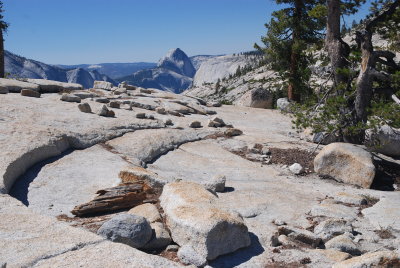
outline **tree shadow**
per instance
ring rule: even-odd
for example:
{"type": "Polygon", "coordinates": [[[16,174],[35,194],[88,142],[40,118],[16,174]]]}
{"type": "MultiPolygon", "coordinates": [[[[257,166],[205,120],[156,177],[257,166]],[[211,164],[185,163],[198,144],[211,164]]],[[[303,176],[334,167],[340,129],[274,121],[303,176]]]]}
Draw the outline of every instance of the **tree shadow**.
{"type": "Polygon", "coordinates": [[[54,162],[73,152],[73,150],[69,149],[58,156],[52,157],[38,163],[34,165],[30,168],[21,176],[17,179],[10,190],[9,195],[17,199],[22,202],[25,206],[29,206],[28,195],[28,191],[30,183],[37,177],[42,168],[46,165],[54,162]]]}
{"type": "Polygon", "coordinates": [[[240,249],[232,253],[221,256],[214,260],[209,262],[209,265],[214,268],[222,268],[235,267],[248,261],[254,257],[259,255],[263,253],[264,249],[260,243],[258,237],[253,233],[249,232],[249,237],[250,235],[251,242],[250,246],[246,248],[240,249]]]}

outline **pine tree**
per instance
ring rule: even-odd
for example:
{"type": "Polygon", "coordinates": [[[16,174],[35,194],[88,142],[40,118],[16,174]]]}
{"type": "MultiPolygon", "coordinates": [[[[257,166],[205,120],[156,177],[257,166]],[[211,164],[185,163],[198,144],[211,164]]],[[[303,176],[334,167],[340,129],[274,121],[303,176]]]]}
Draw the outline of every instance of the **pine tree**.
{"type": "Polygon", "coordinates": [[[5,77],[5,73],[4,54],[4,40],[3,36],[5,32],[6,32],[9,25],[9,24],[4,21],[3,18],[4,18],[3,13],[4,13],[3,4],[1,0],[0,3],[0,78],[4,78],[5,77]]]}
{"type": "Polygon", "coordinates": [[[320,42],[323,36],[321,31],[324,27],[326,11],[326,8],[322,5],[323,1],[319,0],[275,0],[277,4],[282,4],[289,6],[277,11],[273,12],[271,21],[265,25],[267,29],[267,34],[261,40],[264,44],[266,48],[262,48],[255,43],[255,48],[265,51],[271,65],[272,69],[280,73],[288,82],[287,88],[289,101],[299,101],[304,98],[309,89],[307,82],[310,76],[310,72],[308,67],[311,58],[307,55],[306,50],[308,46],[320,42]]]}

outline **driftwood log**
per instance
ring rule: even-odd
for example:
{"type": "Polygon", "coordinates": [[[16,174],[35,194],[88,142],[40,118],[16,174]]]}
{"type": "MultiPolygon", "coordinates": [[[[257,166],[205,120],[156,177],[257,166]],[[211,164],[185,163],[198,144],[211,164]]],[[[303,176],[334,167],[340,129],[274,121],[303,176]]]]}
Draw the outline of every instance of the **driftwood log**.
{"type": "Polygon", "coordinates": [[[77,206],[70,212],[77,216],[84,216],[93,214],[109,212],[116,211],[123,209],[131,208],[138,205],[143,204],[148,198],[148,194],[150,195],[153,193],[151,188],[143,182],[136,182],[132,183],[123,183],[118,186],[97,191],[98,196],[91,201],[77,206]]]}

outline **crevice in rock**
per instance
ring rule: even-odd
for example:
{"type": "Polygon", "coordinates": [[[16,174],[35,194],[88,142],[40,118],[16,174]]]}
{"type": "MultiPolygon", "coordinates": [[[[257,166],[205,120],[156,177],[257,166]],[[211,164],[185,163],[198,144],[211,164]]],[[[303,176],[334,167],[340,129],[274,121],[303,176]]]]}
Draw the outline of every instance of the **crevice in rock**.
{"type": "Polygon", "coordinates": [[[66,253],[73,251],[79,250],[87,246],[96,245],[97,245],[103,242],[105,242],[107,241],[103,239],[101,240],[84,243],[80,243],[68,249],[49,255],[45,255],[36,259],[28,265],[24,266],[27,267],[33,267],[39,263],[40,261],[47,260],[52,258],[57,257],[66,253]]]}

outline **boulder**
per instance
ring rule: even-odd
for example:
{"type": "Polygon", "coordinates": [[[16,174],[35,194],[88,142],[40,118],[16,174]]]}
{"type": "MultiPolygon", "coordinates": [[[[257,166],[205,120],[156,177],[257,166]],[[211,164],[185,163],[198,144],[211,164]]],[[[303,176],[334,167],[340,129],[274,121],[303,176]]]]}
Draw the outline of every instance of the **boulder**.
{"type": "Polygon", "coordinates": [[[377,132],[371,131],[372,130],[367,131],[367,145],[369,149],[375,152],[381,153],[385,155],[396,157],[400,156],[400,129],[391,128],[390,126],[385,125],[379,128],[377,132]]]}
{"type": "Polygon", "coordinates": [[[114,111],[108,109],[106,105],[103,105],[100,109],[97,114],[104,117],[114,117],[115,115],[114,111]]]}
{"type": "Polygon", "coordinates": [[[20,93],[23,96],[31,97],[40,98],[41,95],[42,94],[37,91],[29,89],[22,89],[20,93]]]}
{"type": "Polygon", "coordinates": [[[351,144],[343,143],[333,143],[323,148],[314,160],[314,170],[321,175],[327,175],[334,178],[335,180],[346,183],[359,186],[365,188],[370,188],[371,185],[375,176],[375,167],[372,161],[372,156],[370,153],[359,147],[351,144]]]}
{"type": "Polygon", "coordinates": [[[136,116],[136,118],[141,119],[145,119],[146,118],[146,114],[144,113],[137,113],[136,116]]]}
{"type": "Polygon", "coordinates": [[[152,236],[149,242],[144,246],[143,245],[143,249],[147,249],[151,250],[164,248],[169,245],[172,241],[168,231],[164,228],[163,224],[159,222],[155,222],[150,224],[152,229],[152,236]]]}
{"type": "Polygon", "coordinates": [[[332,218],[334,219],[328,219],[319,223],[314,229],[314,233],[320,237],[325,241],[331,239],[336,236],[341,235],[347,232],[350,233],[354,230],[353,229],[350,223],[345,220],[341,219],[336,219],[332,218]]]}
{"type": "Polygon", "coordinates": [[[179,181],[165,185],[160,200],[165,213],[167,226],[169,227],[174,242],[182,247],[187,248],[179,254],[181,260],[187,260],[195,265],[199,261],[204,264],[206,260],[212,260],[221,255],[233,252],[240,248],[246,247],[250,245],[250,239],[247,227],[244,223],[243,218],[237,213],[225,211],[219,202],[217,197],[208,191],[202,185],[192,182],[179,181]],[[191,256],[196,256],[196,261],[190,261],[191,256]]]}
{"type": "Polygon", "coordinates": [[[282,111],[288,112],[290,107],[290,103],[287,98],[279,98],[277,101],[277,109],[281,110],[282,111]]]}
{"type": "Polygon", "coordinates": [[[113,91],[114,95],[118,95],[125,94],[127,93],[127,89],[125,88],[117,88],[113,91]]]}
{"type": "Polygon", "coordinates": [[[226,125],[224,121],[220,118],[216,117],[214,117],[209,120],[208,125],[210,127],[216,127],[216,128],[225,126],[226,125]]]}
{"type": "Polygon", "coordinates": [[[293,174],[298,175],[302,173],[303,173],[304,169],[299,163],[295,163],[289,167],[289,169],[293,174]]]}
{"type": "Polygon", "coordinates": [[[103,99],[101,96],[100,98],[96,98],[95,101],[101,103],[108,103],[111,101],[107,98],[103,97],[103,99]]]}
{"type": "Polygon", "coordinates": [[[360,251],[358,247],[348,235],[344,234],[343,234],[333,238],[324,244],[327,249],[333,249],[348,253],[354,255],[359,255],[360,251]]]}
{"type": "Polygon", "coordinates": [[[158,107],[154,110],[159,114],[166,114],[166,112],[165,108],[161,107],[158,107]]]}
{"type": "Polygon", "coordinates": [[[399,261],[400,256],[398,253],[391,251],[378,251],[376,252],[372,252],[364,254],[363,255],[339,262],[333,265],[332,268],[360,268],[379,267],[383,268],[384,267],[398,267],[400,260],[399,261]],[[392,265],[389,264],[392,263],[392,265]]]}
{"type": "Polygon", "coordinates": [[[100,96],[96,94],[95,93],[87,92],[86,92],[75,92],[72,94],[82,99],[93,98],[100,96]]]}
{"type": "Polygon", "coordinates": [[[169,119],[165,119],[164,121],[165,125],[169,126],[172,125],[173,125],[173,124],[172,120],[168,118],[169,119]]]}
{"type": "Polygon", "coordinates": [[[194,121],[190,123],[189,127],[194,128],[201,128],[202,127],[201,122],[197,121],[194,121]]]}
{"type": "Polygon", "coordinates": [[[74,102],[79,103],[81,102],[81,98],[78,97],[78,96],[71,94],[63,94],[60,99],[61,101],[70,102],[74,102]]]}
{"type": "Polygon", "coordinates": [[[110,101],[109,106],[111,107],[109,108],[114,108],[119,109],[121,104],[120,103],[119,101],[110,101]]]}
{"type": "Polygon", "coordinates": [[[273,109],[273,97],[272,93],[267,90],[262,88],[257,88],[259,89],[254,89],[247,92],[239,99],[237,105],[255,108],[273,109]]]}
{"type": "Polygon", "coordinates": [[[66,91],[83,90],[83,86],[79,84],[73,83],[66,83],[57,81],[42,79],[27,79],[27,82],[31,83],[36,84],[39,86],[41,94],[42,93],[56,93],[64,91],[66,91]]]}
{"type": "Polygon", "coordinates": [[[118,86],[120,88],[124,88],[128,90],[136,90],[136,86],[130,85],[125,81],[121,82],[118,86]]]}
{"type": "Polygon", "coordinates": [[[179,259],[183,264],[188,265],[193,265],[197,267],[204,267],[207,263],[207,259],[205,258],[194,249],[192,245],[186,244],[179,248],[177,255],[179,259]]]}
{"type": "Polygon", "coordinates": [[[87,113],[91,113],[92,111],[90,105],[87,103],[80,103],[82,104],[78,104],[78,109],[82,112],[87,113]]]}
{"type": "Polygon", "coordinates": [[[19,93],[23,89],[30,89],[35,91],[39,91],[40,89],[38,85],[36,84],[26,82],[13,79],[10,79],[0,78],[0,85],[3,89],[4,88],[8,89],[9,92],[19,93]]]}
{"type": "Polygon", "coordinates": [[[240,130],[235,128],[229,128],[225,130],[224,133],[225,135],[229,137],[242,135],[244,133],[240,130]]]}
{"type": "Polygon", "coordinates": [[[110,91],[113,87],[113,84],[109,82],[103,81],[94,81],[94,83],[93,88],[97,89],[101,89],[110,91]]]}
{"type": "Polygon", "coordinates": [[[162,219],[160,214],[157,208],[154,204],[147,203],[135,207],[129,210],[127,214],[131,214],[141,216],[145,218],[151,223],[158,222],[162,222],[162,219]]]}
{"type": "Polygon", "coordinates": [[[144,246],[148,242],[149,242],[152,236],[152,231],[151,227],[149,223],[144,217],[128,214],[120,214],[107,221],[101,226],[97,232],[97,234],[101,236],[114,242],[123,243],[135,248],[140,248],[144,246]]]}

